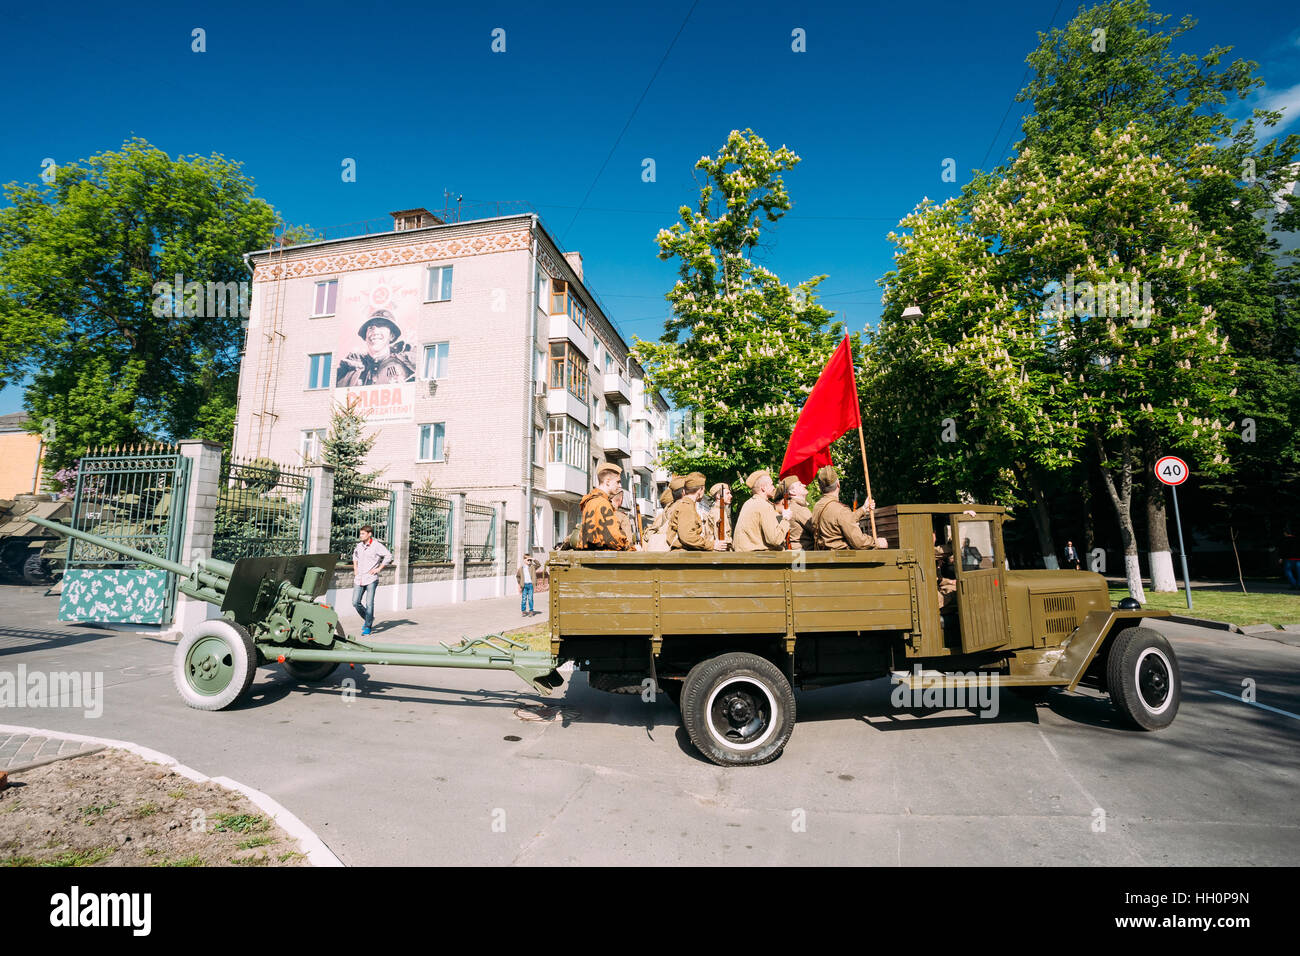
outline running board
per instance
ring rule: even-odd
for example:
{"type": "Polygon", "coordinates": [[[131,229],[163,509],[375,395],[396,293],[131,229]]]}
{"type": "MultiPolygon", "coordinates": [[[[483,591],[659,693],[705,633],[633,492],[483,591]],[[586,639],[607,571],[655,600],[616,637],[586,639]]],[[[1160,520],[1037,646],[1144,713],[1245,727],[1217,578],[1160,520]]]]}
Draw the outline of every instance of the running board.
{"type": "Polygon", "coordinates": [[[936,671],[928,671],[918,674],[911,672],[893,672],[892,678],[895,683],[901,683],[912,689],[940,688],[949,689],[986,687],[991,685],[999,687],[1040,687],[1065,686],[1069,682],[1064,679],[1048,677],[1010,676],[991,671],[978,673],[974,676],[964,675],[951,675],[936,671]]]}

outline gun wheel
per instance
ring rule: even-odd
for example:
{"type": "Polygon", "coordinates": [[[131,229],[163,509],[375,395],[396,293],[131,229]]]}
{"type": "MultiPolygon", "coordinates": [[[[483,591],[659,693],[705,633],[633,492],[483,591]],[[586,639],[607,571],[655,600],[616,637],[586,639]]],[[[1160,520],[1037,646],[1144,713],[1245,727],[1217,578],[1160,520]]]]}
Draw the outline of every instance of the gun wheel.
{"type": "Polygon", "coordinates": [[[222,620],[208,620],[197,626],[184,636],[177,648],[174,658],[174,680],[181,698],[192,708],[209,711],[226,709],[242,698],[251,685],[257,667],[257,655],[251,636],[243,626],[222,620]]]}
{"type": "Polygon", "coordinates": [[[288,674],[298,682],[310,684],[320,683],[328,679],[339,666],[339,662],[297,662],[290,660],[286,660],[283,665],[288,674]]]}
{"type": "Polygon", "coordinates": [[[710,761],[722,766],[755,765],[766,763],[779,757],[793,731],[795,720],[795,699],[788,680],[775,664],[757,655],[735,652],[708,659],[694,666],[685,680],[680,701],[683,724],[693,744],[710,761]]]}

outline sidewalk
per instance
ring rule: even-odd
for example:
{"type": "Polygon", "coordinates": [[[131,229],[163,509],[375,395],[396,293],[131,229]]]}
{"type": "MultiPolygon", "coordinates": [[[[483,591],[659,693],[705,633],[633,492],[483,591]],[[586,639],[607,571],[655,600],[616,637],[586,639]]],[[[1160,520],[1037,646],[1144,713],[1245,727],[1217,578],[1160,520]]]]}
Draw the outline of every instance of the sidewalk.
{"type": "MultiPolygon", "coordinates": [[[[392,611],[375,607],[375,625],[371,636],[377,641],[402,640],[424,643],[441,641],[452,642],[464,637],[478,637],[542,623],[549,619],[549,590],[534,596],[534,608],[538,613],[530,617],[521,616],[519,593],[505,597],[392,611]]],[[[360,638],[361,620],[353,608],[341,602],[337,609],[341,622],[349,637],[360,638]]]]}

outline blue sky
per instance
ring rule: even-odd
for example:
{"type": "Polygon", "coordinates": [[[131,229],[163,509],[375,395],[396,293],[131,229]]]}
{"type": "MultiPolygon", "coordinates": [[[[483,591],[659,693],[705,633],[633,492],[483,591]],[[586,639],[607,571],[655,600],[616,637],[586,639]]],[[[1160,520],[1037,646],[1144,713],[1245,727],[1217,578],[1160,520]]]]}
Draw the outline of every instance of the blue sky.
{"type": "MultiPolygon", "coordinates": [[[[996,137],[1041,29],[1065,24],[1079,7],[1067,0],[893,4],[878,9],[852,4],[743,3],[679,0],[652,5],[473,3],[444,8],[424,4],[236,3],[18,6],[6,10],[0,90],[8,134],[0,141],[0,182],[35,180],[45,157],[75,161],[139,135],[172,155],[217,152],[242,162],[261,194],[291,222],[326,227],[381,217],[392,209],[441,206],[445,188],[470,200],[522,200],[533,205],[565,247],[583,253],[586,277],[627,336],[658,337],[675,268],[657,259],[653,235],[698,195],[692,164],[721,145],[730,129],[752,128],[772,145],[786,144],[804,159],[786,179],[795,207],[770,236],[764,261],[789,283],[824,273],[823,302],[858,330],[879,317],[878,279],[891,265],[890,229],[922,199],[951,196],[978,166],[996,164],[1017,136],[1024,107],[1017,103],[996,137]],[[205,29],[207,53],[191,53],[191,30],[205,29]],[[357,182],[341,181],[342,159],[356,159],[357,182]],[[791,52],[793,29],[806,30],[807,53],[791,52]],[[505,29],[506,53],[491,52],[492,30],[505,29]],[[658,180],[642,182],[642,160],[654,158],[658,180]],[[942,182],[942,162],[956,160],[957,183],[942,182]]],[[[1180,49],[1199,54],[1218,43],[1257,63],[1268,87],[1257,97],[1300,117],[1300,19],[1279,3],[1260,6],[1169,0],[1155,9],[1201,21],[1180,49]]],[[[21,409],[21,392],[15,386],[0,392],[0,414],[21,409]]]]}

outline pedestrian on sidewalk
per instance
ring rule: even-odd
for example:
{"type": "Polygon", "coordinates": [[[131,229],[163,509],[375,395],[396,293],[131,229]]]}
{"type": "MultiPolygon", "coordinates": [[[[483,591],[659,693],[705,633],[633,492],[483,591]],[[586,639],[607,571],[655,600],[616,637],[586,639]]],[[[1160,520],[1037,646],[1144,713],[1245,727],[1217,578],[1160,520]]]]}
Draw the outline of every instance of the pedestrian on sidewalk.
{"type": "Polygon", "coordinates": [[[535,613],[533,600],[538,564],[534,556],[530,552],[517,569],[516,578],[521,590],[521,616],[531,616],[535,613]]]}
{"type": "Polygon", "coordinates": [[[1289,528],[1284,535],[1282,551],[1282,561],[1284,578],[1291,589],[1300,588],[1300,538],[1289,528]]]}
{"type": "Polygon", "coordinates": [[[1080,570],[1080,561],[1078,553],[1073,544],[1072,540],[1068,540],[1066,546],[1064,554],[1065,560],[1065,567],[1080,570]]]}
{"type": "Polygon", "coordinates": [[[353,551],[353,572],[354,576],[353,605],[362,620],[362,636],[369,635],[372,630],[374,615],[374,604],[379,574],[394,560],[391,552],[373,536],[373,526],[366,524],[359,531],[359,542],[353,551]]]}

